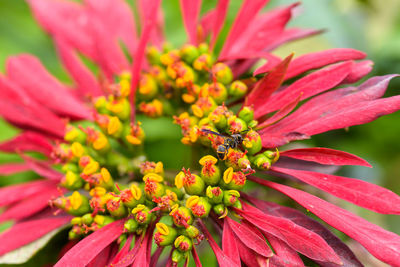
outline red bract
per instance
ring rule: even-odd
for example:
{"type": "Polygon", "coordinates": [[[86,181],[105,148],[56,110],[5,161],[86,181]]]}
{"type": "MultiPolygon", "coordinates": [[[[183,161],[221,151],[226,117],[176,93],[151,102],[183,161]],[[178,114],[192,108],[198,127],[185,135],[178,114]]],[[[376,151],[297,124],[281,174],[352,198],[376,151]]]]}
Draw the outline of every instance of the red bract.
{"type": "Polygon", "coordinates": [[[400,109],[400,96],[382,98],[390,81],[396,74],[369,78],[357,86],[347,86],[360,80],[371,71],[372,62],[360,51],[344,48],[316,52],[296,57],[292,54],[283,59],[273,54],[274,49],[288,42],[316,34],[322,31],[287,27],[299,3],[277,8],[265,13],[261,12],[268,0],[244,0],[220,51],[214,50],[223,38],[221,34],[230,0],[219,0],[213,9],[201,16],[201,0],[180,0],[180,7],[189,42],[180,51],[164,45],[163,18],[160,0],[138,0],[135,7],[139,16],[135,18],[129,4],[122,0],[86,0],[82,3],[64,0],[28,0],[36,19],[53,38],[61,60],[74,82],[72,86],[63,84],[50,74],[35,56],[27,55],[10,56],[6,64],[6,74],[0,76],[0,114],[8,122],[24,130],[15,137],[0,144],[0,152],[18,153],[24,162],[0,164],[0,175],[19,174],[31,170],[39,175],[41,179],[0,188],[0,207],[5,207],[0,222],[13,219],[16,224],[0,235],[0,256],[30,243],[59,228],[72,224],[69,239],[81,238],[74,246],[66,245],[65,252],[55,266],[154,266],[158,263],[173,267],[184,260],[186,266],[192,253],[196,266],[202,266],[195,247],[206,238],[220,266],[305,266],[299,253],[322,266],[363,266],[348,246],[320,223],[297,210],[255,198],[242,192],[245,181],[249,180],[282,193],[293,199],[322,220],[360,243],[375,257],[393,266],[400,266],[400,237],[377,226],[345,210],[303,191],[256,177],[261,172],[281,178],[282,184],[289,179],[298,186],[307,184],[352,203],[379,213],[400,215],[400,197],[389,190],[361,180],[330,174],[340,165],[372,166],[357,155],[326,148],[304,148],[280,150],[280,146],[324,132],[366,123],[400,109]],[[183,144],[200,144],[217,151],[217,158],[206,154],[198,161],[208,172],[184,171],[177,174],[174,183],[166,179],[163,164],[143,160],[143,146],[145,133],[134,117],[139,112],[150,117],[173,114],[174,121],[182,127],[183,144]],[[173,97],[186,112],[178,114],[163,110],[164,103],[173,97]],[[81,54],[99,66],[97,77],[85,64],[81,54]],[[210,225],[222,236],[221,247],[215,240],[210,225]],[[158,249],[151,255],[154,232],[157,236],[158,249]],[[163,216],[171,216],[172,226],[159,222],[163,216]],[[80,121],[90,123],[90,127],[70,126],[80,121]],[[268,61],[260,67],[253,69],[260,58],[268,61]],[[39,152],[41,159],[30,156],[26,152],[39,152]],[[168,246],[173,246],[168,256],[161,252],[168,246]],[[200,86],[197,80],[198,73],[206,82],[200,86]],[[52,216],[48,203],[58,208],[52,216]],[[253,78],[243,78],[242,73],[253,74],[253,78]],[[185,173],[189,173],[192,183],[187,183],[185,173]],[[230,106],[238,107],[239,112],[234,114],[230,106]],[[55,166],[63,163],[62,172],[55,166]],[[138,183],[122,184],[133,179],[138,183]],[[66,189],[74,192],[65,197],[66,189]],[[137,157],[124,157],[131,152],[137,157]]]}

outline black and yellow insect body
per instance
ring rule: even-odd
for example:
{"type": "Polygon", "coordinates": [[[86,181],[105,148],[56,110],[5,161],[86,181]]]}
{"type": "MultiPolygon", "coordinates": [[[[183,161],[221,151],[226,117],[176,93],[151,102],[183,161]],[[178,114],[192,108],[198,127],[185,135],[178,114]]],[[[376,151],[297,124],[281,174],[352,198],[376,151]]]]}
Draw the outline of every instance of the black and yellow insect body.
{"type": "Polygon", "coordinates": [[[205,133],[212,134],[219,136],[224,138],[224,144],[219,145],[216,150],[217,156],[220,160],[225,160],[227,156],[229,149],[234,149],[241,145],[243,141],[243,138],[241,134],[237,134],[229,135],[228,136],[206,129],[202,129],[201,131],[205,133]]]}

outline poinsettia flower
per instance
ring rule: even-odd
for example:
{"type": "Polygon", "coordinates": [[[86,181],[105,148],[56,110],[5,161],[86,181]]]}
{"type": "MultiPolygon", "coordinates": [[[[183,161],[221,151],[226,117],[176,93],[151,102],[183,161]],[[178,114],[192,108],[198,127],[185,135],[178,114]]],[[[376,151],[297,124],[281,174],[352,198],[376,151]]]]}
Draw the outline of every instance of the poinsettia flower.
{"type": "Polygon", "coordinates": [[[63,0],[28,0],[36,19],[53,38],[61,60],[74,82],[73,89],[54,78],[33,55],[20,55],[8,58],[6,65],[6,74],[0,76],[0,113],[5,120],[23,130],[19,135],[0,144],[0,151],[19,154],[25,162],[0,165],[0,175],[7,175],[33,170],[41,179],[0,189],[0,207],[7,207],[0,217],[0,222],[13,219],[16,224],[0,235],[0,242],[8,245],[0,248],[0,256],[20,248],[59,228],[72,225],[68,238],[79,241],[66,244],[56,266],[152,266],[163,261],[170,267],[184,261],[187,266],[191,253],[197,267],[202,265],[195,246],[206,237],[220,266],[239,266],[243,263],[250,266],[304,266],[300,254],[323,266],[362,266],[348,246],[321,224],[295,209],[252,197],[243,190],[248,179],[290,197],[330,225],[357,241],[378,259],[394,266],[399,266],[400,237],[304,191],[257,177],[262,172],[301,184],[305,183],[359,206],[384,214],[399,214],[400,197],[389,190],[361,180],[338,176],[322,171],[326,166],[356,165],[370,167],[368,162],[352,154],[327,148],[309,148],[281,150],[282,145],[328,131],[365,123],[400,109],[400,97],[382,98],[390,80],[397,75],[373,77],[356,87],[345,85],[359,81],[372,70],[372,63],[362,51],[343,48],[312,53],[294,58],[292,54],[283,59],[273,54],[273,50],[282,44],[322,32],[318,30],[290,28],[286,25],[295,13],[298,3],[261,13],[268,0],[244,0],[220,52],[215,49],[227,14],[229,1],[221,0],[204,15],[200,14],[201,0],[181,0],[180,4],[188,41],[179,51],[164,45],[163,16],[159,0],[140,0],[136,2],[139,16],[136,21],[130,6],[122,0],[86,0],[82,3],[63,0]],[[206,154],[199,160],[201,171],[184,168],[175,176],[175,187],[164,171],[164,164],[147,161],[142,152],[145,134],[136,118],[136,112],[151,117],[173,115],[174,121],[182,127],[183,144],[200,144],[216,150],[218,158],[206,154]],[[84,63],[82,55],[97,64],[99,72],[97,78],[84,63]],[[217,244],[209,227],[211,222],[222,235],[222,248],[217,244]],[[45,159],[37,159],[25,154],[32,151],[40,152],[45,159]],[[268,61],[260,67],[253,69],[260,58],[268,61]],[[168,225],[159,219],[168,217],[172,224],[168,225]],[[162,251],[170,246],[170,253],[166,258],[162,251]],[[152,254],[153,239],[159,248],[152,254]],[[243,73],[253,73],[253,78],[244,78],[243,73]],[[233,112],[232,106],[240,107],[237,113],[233,112]]]}

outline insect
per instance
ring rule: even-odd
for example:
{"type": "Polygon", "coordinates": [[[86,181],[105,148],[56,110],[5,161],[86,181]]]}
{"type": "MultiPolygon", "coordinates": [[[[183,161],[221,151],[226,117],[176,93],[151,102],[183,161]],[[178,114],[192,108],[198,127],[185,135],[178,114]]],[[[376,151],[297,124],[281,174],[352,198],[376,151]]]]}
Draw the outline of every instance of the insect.
{"type": "MultiPolygon", "coordinates": [[[[229,149],[230,148],[234,149],[241,145],[243,141],[243,138],[241,134],[224,135],[217,132],[206,129],[202,129],[201,131],[205,133],[212,134],[223,137],[224,139],[224,143],[218,146],[216,151],[217,155],[220,160],[225,160],[229,149]]],[[[244,131],[242,133],[246,132],[248,131],[244,131]]]]}

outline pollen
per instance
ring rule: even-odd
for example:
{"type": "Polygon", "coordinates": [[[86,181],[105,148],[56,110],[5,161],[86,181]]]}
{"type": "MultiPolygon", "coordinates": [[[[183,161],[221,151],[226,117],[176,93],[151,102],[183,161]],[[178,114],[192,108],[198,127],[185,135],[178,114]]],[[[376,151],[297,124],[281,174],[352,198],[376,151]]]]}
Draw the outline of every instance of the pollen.
{"type": "Polygon", "coordinates": [[[200,198],[198,197],[200,196],[192,196],[188,198],[186,202],[186,206],[187,208],[191,208],[196,205],[198,204],[200,198]]]}
{"type": "Polygon", "coordinates": [[[84,153],[84,149],[82,145],[83,144],[77,143],[79,142],[74,142],[71,146],[71,151],[74,156],[78,158],[82,157],[84,153]]]}
{"type": "Polygon", "coordinates": [[[142,192],[138,186],[134,184],[132,184],[130,188],[130,190],[134,199],[139,200],[141,198],[142,194],[142,192]]]}
{"type": "Polygon", "coordinates": [[[122,125],[118,117],[113,116],[113,117],[110,118],[107,128],[107,131],[109,135],[112,135],[119,131],[121,129],[122,125]]]}
{"type": "Polygon", "coordinates": [[[230,168],[226,169],[223,175],[223,179],[226,184],[228,184],[232,181],[233,175],[233,169],[232,167],[228,167],[230,168]]]}
{"type": "Polygon", "coordinates": [[[107,146],[108,144],[108,140],[103,134],[99,134],[99,136],[97,138],[93,143],[93,148],[96,150],[101,150],[107,146]]]}
{"type": "Polygon", "coordinates": [[[101,168],[101,175],[104,182],[106,183],[110,181],[112,179],[110,174],[108,170],[105,168],[101,168]]]}
{"type": "Polygon", "coordinates": [[[210,155],[207,155],[203,157],[199,160],[199,164],[203,166],[206,165],[207,162],[209,162],[213,164],[215,164],[219,161],[216,158],[210,155]]]}
{"type": "Polygon", "coordinates": [[[156,226],[157,229],[160,234],[165,235],[169,235],[170,232],[168,226],[166,224],[162,223],[157,223],[156,226]]]}
{"type": "Polygon", "coordinates": [[[92,161],[86,165],[83,170],[83,174],[85,175],[89,175],[93,174],[98,171],[99,167],[99,163],[95,161],[92,161]]]}
{"type": "Polygon", "coordinates": [[[130,95],[131,88],[129,79],[128,79],[124,77],[123,77],[119,83],[120,87],[120,91],[121,97],[126,97],[130,95]]]}
{"type": "Polygon", "coordinates": [[[82,204],[82,197],[78,191],[74,191],[70,198],[68,199],[70,199],[70,203],[73,209],[75,210],[79,209],[79,208],[82,204]]]}
{"type": "Polygon", "coordinates": [[[128,135],[125,137],[127,141],[133,145],[140,145],[142,143],[140,139],[132,135],[128,135]]]}

